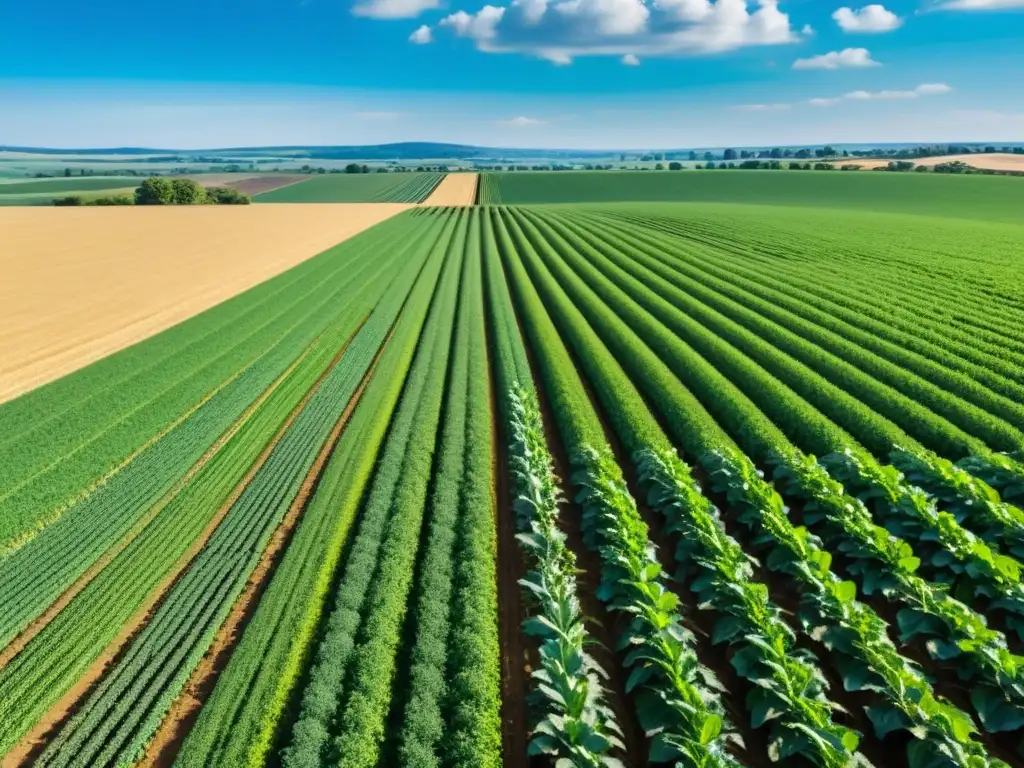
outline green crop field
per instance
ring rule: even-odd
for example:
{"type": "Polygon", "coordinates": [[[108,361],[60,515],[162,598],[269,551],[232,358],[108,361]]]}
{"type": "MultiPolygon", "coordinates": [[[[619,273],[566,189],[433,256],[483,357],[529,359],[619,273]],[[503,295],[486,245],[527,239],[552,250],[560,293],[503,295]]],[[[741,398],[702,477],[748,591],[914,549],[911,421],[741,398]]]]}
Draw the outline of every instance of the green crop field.
{"type": "MultiPolygon", "coordinates": [[[[1009,768],[1024,762],[1024,223],[1013,223],[1024,180],[869,173],[679,172],[486,175],[484,199],[507,204],[408,210],[181,324],[0,406],[0,755],[6,764],[48,767],[305,768],[569,766],[1009,768]]],[[[425,197],[440,174],[322,175],[264,196],[296,201],[370,193],[425,197]]]]}
{"type": "Polygon", "coordinates": [[[875,172],[809,171],[760,171],[755,170],[711,170],[592,172],[538,172],[486,173],[481,178],[480,204],[525,204],[633,201],[718,202],[839,208],[1004,221],[1024,223],[1024,186],[1019,179],[1006,177],[875,172]]]}
{"type": "Polygon", "coordinates": [[[347,203],[378,202],[411,203],[422,202],[440,182],[444,173],[389,173],[353,174],[343,173],[315,175],[304,181],[254,196],[254,201],[262,203],[347,203]]]}

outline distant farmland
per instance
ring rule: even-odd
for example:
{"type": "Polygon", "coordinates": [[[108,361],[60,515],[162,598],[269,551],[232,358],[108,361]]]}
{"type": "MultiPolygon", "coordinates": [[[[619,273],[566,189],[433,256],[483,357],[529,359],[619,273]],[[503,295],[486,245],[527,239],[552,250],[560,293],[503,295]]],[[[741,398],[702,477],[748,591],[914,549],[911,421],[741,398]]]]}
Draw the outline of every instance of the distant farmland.
{"type": "Polygon", "coordinates": [[[339,173],[314,175],[307,180],[255,196],[254,203],[336,203],[379,202],[412,203],[422,202],[442,180],[444,173],[380,173],[358,174],[339,173]]]}
{"type": "Polygon", "coordinates": [[[1024,184],[1021,179],[1005,177],[936,175],[904,173],[872,172],[763,171],[731,169],[715,170],[591,172],[524,172],[488,173],[481,175],[480,204],[522,204],[632,201],[719,202],[856,209],[1024,222],[1024,184]]]}
{"type": "MultiPolygon", "coordinates": [[[[1024,763],[1024,224],[1014,222],[1024,180],[864,173],[713,171],[485,175],[483,198],[558,199],[559,205],[326,205],[17,211],[23,236],[21,289],[0,283],[0,328],[38,325],[21,362],[71,344],[86,349],[124,297],[126,327],[228,287],[231,278],[279,257],[302,262],[157,334],[0,405],[0,750],[4,768],[577,768],[1012,768],[1024,763]],[[353,210],[407,209],[305,261],[294,250],[354,221],[353,210]]],[[[314,176],[323,194],[402,180],[402,176],[314,176]]],[[[467,204],[475,180],[465,173],[437,194],[467,204]]]]}

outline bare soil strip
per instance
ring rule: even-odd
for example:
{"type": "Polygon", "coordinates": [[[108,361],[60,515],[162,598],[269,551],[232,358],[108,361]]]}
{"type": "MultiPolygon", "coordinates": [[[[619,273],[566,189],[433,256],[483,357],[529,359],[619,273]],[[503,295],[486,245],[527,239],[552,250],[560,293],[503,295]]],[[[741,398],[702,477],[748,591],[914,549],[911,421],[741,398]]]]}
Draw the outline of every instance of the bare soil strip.
{"type": "Polygon", "coordinates": [[[18,766],[31,766],[48,744],[71,719],[84,699],[102,680],[108,669],[112,668],[128,649],[132,641],[145,626],[186,570],[208,541],[258,471],[265,463],[280,440],[320,386],[323,380],[341,359],[359,328],[357,328],[290,414],[249,470],[188,549],[179,559],[169,573],[125,624],[118,634],[76,682],[0,762],[0,768],[14,768],[18,766]]]}
{"type": "Polygon", "coordinates": [[[301,486],[298,494],[268,543],[256,567],[200,663],[191,675],[147,747],[144,757],[136,764],[137,768],[169,768],[174,762],[187,735],[199,715],[201,708],[212,692],[220,673],[229,660],[258,606],[259,602],[294,531],[317,487],[325,467],[334,451],[339,439],[373,374],[378,362],[392,335],[393,329],[378,351],[370,367],[325,443],[301,486]]]}
{"type": "Polygon", "coordinates": [[[307,174],[274,174],[247,178],[236,181],[226,181],[221,185],[233,188],[248,195],[252,196],[278,189],[311,179],[314,176],[307,174]]]}
{"type": "Polygon", "coordinates": [[[528,730],[525,700],[528,693],[527,679],[531,671],[531,661],[523,642],[522,623],[526,617],[522,608],[519,581],[525,574],[526,569],[516,536],[512,491],[509,480],[509,465],[506,435],[501,423],[497,378],[492,372],[491,383],[492,454],[495,481],[492,487],[492,507],[496,514],[498,577],[499,632],[501,655],[502,700],[501,704],[504,768],[522,768],[527,765],[528,730]]]}
{"type": "Polygon", "coordinates": [[[296,204],[287,206],[30,207],[0,208],[0,403],[42,385],[183,321],[413,206],[409,204],[296,204]]]}
{"type": "Polygon", "coordinates": [[[4,667],[68,605],[114,558],[127,548],[160,512],[167,506],[242,427],[256,411],[273,393],[309,353],[318,340],[319,336],[245,411],[233,425],[227,430],[168,492],[140,519],[124,537],[100,557],[51,605],[0,653],[0,670],[4,667]]]}
{"type": "Polygon", "coordinates": [[[474,206],[476,201],[477,188],[479,173],[448,173],[429,196],[419,205],[426,206],[474,206]]]}

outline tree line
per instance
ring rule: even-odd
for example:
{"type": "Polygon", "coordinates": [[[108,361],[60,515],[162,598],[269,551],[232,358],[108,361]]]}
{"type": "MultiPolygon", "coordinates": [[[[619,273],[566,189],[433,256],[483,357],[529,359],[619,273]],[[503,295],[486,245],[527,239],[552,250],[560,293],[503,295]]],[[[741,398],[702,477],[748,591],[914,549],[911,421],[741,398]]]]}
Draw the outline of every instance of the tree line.
{"type": "Polygon", "coordinates": [[[53,204],[57,206],[73,206],[92,205],[99,206],[122,205],[241,205],[251,204],[251,198],[238,190],[228,187],[204,187],[194,180],[180,178],[152,177],[145,180],[135,191],[133,195],[116,195],[87,200],[80,196],[70,196],[53,199],[53,204]]]}

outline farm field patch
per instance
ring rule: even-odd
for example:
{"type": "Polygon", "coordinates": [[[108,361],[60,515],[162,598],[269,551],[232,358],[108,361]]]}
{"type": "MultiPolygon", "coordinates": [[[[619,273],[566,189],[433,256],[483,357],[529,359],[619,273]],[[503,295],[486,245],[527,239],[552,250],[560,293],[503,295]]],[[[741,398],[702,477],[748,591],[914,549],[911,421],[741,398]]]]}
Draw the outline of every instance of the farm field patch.
{"type": "Polygon", "coordinates": [[[470,206],[475,204],[476,200],[479,174],[473,173],[453,173],[446,176],[421,204],[428,206],[470,206]]]}
{"type": "Polygon", "coordinates": [[[443,173],[379,173],[357,174],[344,173],[318,174],[298,183],[254,196],[254,202],[265,203],[367,203],[371,202],[408,203],[418,203],[426,199],[443,178],[443,173]]]}
{"type": "Polygon", "coordinates": [[[1019,179],[1002,177],[827,172],[803,171],[756,171],[720,170],[624,172],[486,173],[481,176],[480,204],[524,204],[642,201],[659,202],[720,202],[909,213],[930,216],[949,216],[1021,223],[1024,219],[1024,186],[1019,179]]]}
{"type": "Polygon", "coordinates": [[[1024,267],[1019,250],[1024,227],[971,207],[956,216],[791,204],[647,201],[535,205],[415,206],[187,321],[0,407],[0,753],[6,766],[173,766],[177,768],[570,765],[586,766],[1008,768],[1024,761],[1024,267]]]}
{"type": "Polygon", "coordinates": [[[0,212],[3,251],[0,261],[0,398],[5,400],[61,376],[171,326],[250,287],[405,209],[402,205],[328,207],[312,205],[276,210],[238,206],[229,211],[210,207],[172,208],[6,209],[0,212]]]}

